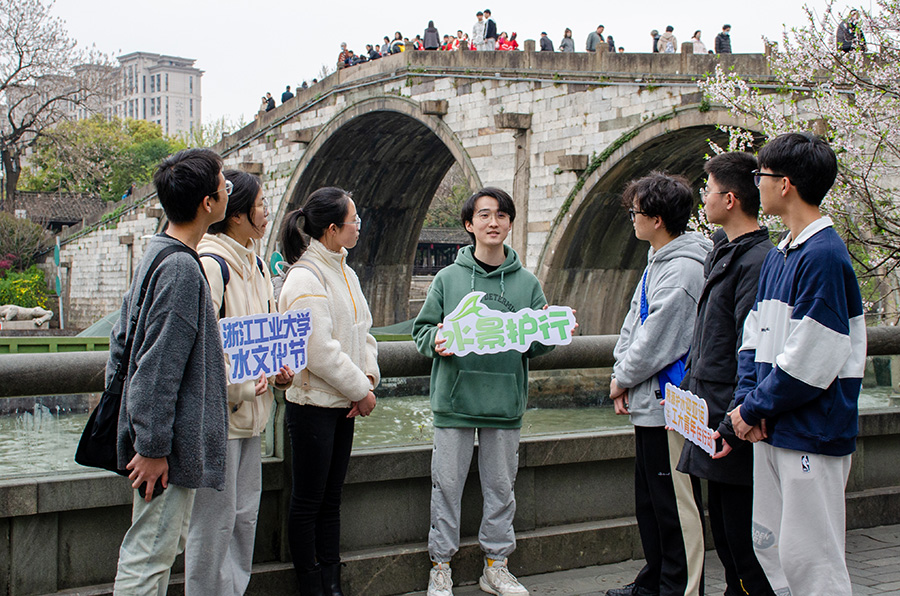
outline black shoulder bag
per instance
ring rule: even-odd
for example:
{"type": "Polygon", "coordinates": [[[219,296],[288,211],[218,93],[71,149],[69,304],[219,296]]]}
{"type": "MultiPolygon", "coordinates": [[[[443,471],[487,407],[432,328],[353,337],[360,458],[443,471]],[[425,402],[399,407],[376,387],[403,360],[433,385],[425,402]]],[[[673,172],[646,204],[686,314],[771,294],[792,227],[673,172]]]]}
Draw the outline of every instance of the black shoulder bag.
{"type": "Polygon", "coordinates": [[[127,376],[135,329],[149,284],[152,275],[164,259],[174,252],[191,252],[183,245],[170,245],[163,248],[156,256],[149,266],[142,283],[138,300],[133,310],[126,334],[126,340],[121,360],[117,363],[115,373],[103,393],[99,403],[91,414],[80,439],[75,455],[75,461],[81,465],[109,470],[128,477],[129,471],[118,467],[117,454],[118,420],[124,383],[127,376]]]}

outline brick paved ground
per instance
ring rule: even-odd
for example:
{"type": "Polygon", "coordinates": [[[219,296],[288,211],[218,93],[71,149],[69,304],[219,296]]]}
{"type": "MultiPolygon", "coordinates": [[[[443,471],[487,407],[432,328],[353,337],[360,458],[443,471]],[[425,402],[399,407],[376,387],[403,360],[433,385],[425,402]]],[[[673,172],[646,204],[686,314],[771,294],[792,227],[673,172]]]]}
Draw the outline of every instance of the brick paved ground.
{"type": "MultiPolygon", "coordinates": [[[[847,560],[853,586],[853,596],[861,596],[887,594],[900,595],[900,525],[895,525],[849,531],[847,537],[847,560]]],[[[644,562],[632,560],[614,564],[546,574],[521,578],[524,585],[529,589],[532,596],[555,596],[604,595],[606,590],[624,585],[632,581],[644,562]]],[[[706,574],[706,596],[722,595],[725,588],[723,567],[712,550],[707,553],[706,574]]],[[[454,589],[455,596],[474,596],[482,593],[477,586],[470,585],[454,589]]]]}

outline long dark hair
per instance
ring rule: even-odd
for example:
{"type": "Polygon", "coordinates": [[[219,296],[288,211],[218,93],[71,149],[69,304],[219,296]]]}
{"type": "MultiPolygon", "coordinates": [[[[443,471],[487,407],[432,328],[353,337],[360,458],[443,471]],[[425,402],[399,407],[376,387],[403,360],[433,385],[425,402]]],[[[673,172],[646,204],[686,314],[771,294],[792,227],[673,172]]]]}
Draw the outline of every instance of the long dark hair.
{"type": "Polygon", "coordinates": [[[301,232],[312,238],[321,239],[330,225],[344,223],[349,207],[350,193],[342,189],[334,187],[324,187],[313,192],[306,201],[304,206],[291,212],[286,217],[281,232],[281,240],[283,255],[288,264],[294,264],[307,249],[308,243],[301,232]]]}
{"type": "Polygon", "coordinates": [[[251,216],[261,187],[261,183],[258,177],[241,171],[229,169],[224,172],[225,178],[233,183],[233,192],[228,198],[228,202],[224,219],[209,226],[208,231],[211,234],[227,233],[229,222],[232,216],[245,214],[253,227],[259,232],[259,227],[254,224],[251,216]]]}

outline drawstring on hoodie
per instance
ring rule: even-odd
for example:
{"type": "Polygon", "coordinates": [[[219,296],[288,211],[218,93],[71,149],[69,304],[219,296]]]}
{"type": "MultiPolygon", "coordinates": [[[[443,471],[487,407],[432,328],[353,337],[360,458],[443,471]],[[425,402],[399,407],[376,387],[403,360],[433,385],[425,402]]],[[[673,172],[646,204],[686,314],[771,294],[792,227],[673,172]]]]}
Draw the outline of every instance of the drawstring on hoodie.
{"type": "MultiPolygon", "coordinates": [[[[501,291],[500,296],[503,297],[505,292],[505,282],[504,284],[505,271],[501,269],[500,286],[501,291]]],[[[470,291],[475,291],[475,283],[476,269],[474,264],[472,267],[470,291]]]]}

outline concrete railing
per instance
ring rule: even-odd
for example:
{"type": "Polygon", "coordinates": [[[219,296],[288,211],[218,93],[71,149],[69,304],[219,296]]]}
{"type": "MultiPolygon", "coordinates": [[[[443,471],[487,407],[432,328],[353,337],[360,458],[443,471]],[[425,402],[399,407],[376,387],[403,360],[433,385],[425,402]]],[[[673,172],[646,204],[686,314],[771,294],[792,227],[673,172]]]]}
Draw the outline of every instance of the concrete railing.
{"type": "MultiPolygon", "coordinates": [[[[104,390],[104,370],[108,357],[108,352],[82,353],[18,354],[0,355],[0,397],[29,396],[100,392],[104,390]]],[[[533,359],[530,365],[531,370],[542,370],[596,368],[612,366],[616,335],[575,336],[571,344],[559,347],[549,354],[533,359]]],[[[412,341],[379,343],[379,365],[383,377],[423,376],[430,374],[431,361],[418,353],[412,341]]],[[[900,327],[869,327],[868,331],[868,356],[900,354],[900,327]]]]}

